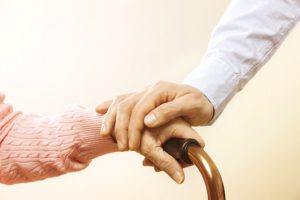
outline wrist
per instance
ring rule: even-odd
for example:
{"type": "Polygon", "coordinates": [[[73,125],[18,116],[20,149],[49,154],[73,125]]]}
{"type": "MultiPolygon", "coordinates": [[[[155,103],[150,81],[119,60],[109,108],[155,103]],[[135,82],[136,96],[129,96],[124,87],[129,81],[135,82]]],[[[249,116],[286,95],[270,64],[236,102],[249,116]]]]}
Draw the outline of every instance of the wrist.
{"type": "Polygon", "coordinates": [[[226,62],[217,54],[212,54],[214,55],[205,56],[203,60],[199,66],[195,68],[193,72],[189,74],[183,82],[183,83],[191,86],[196,88],[203,93],[203,94],[209,101],[213,105],[214,111],[213,117],[208,124],[210,125],[214,123],[215,121],[223,111],[228,103],[238,90],[239,89],[238,84],[239,77],[238,74],[233,67],[226,62]]]}
{"type": "Polygon", "coordinates": [[[83,162],[87,162],[99,156],[110,153],[118,151],[117,147],[113,140],[110,136],[100,136],[100,132],[103,119],[103,116],[101,116],[92,111],[81,109],[70,111],[73,112],[72,120],[74,125],[74,129],[79,133],[75,138],[75,142],[76,156],[79,160],[83,162]]]}

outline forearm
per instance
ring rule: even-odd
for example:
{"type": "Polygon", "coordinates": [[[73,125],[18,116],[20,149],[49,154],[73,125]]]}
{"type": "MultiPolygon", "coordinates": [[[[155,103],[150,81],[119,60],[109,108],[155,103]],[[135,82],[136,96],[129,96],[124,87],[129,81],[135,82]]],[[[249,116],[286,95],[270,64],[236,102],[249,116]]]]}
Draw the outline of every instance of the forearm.
{"type": "Polygon", "coordinates": [[[92,112],[82,108],[77,107],[66,111],[59,115],[46,117],[31,115],[25,115],[19,114],[13,118],[1,128],[0,136],[3,138],[0,144],[0,182],[7,184],[35,181],[60,175],[66,173],[80,170],[86,168],[93,158],[105,154],[117,151],[117,148],[110,137],[100,137],[99,133],[102,121],[102,117],[92,112]]]}
{"type": "Polygon", "coordinates": [[[294,0],[233,0],[219,23],[216,27],[211,37],[208,49],[200,65],[185,79],[184,83],[194,86],[203,92],[208,98],[214,106],[215,110],[214,120],[218,117],[232,97],[239,91],[272,56],[291,30],[299,20],[300,8],[300,1],[294,0]]]}

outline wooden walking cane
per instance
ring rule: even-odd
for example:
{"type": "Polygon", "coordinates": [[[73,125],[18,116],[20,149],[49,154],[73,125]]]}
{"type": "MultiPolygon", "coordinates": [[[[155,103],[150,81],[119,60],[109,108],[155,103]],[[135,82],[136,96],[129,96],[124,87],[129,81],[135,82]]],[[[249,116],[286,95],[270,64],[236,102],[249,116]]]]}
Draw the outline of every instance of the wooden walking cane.
{"type": "Polygon", "coordinates": [[[225,200],[225,192],[222,179],[219,171],[213,161],[196,140],[192,139],[179,139],[175,138],[177,139],[172,139],[166,142],[163,146],[164,150],[176,159],[183,163],[190,164],[195,164],[201,173],[206,185],[208,200],[225,200]]]}

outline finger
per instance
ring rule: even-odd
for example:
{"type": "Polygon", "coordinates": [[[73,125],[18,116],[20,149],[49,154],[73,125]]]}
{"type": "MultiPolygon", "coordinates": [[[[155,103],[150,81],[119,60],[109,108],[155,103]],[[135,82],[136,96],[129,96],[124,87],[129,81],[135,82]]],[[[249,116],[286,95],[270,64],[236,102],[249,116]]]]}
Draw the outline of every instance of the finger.
{"type": "Polygon", "coordinates": [[[173,180],[179,184],[181,184],[184,180],[184,174],[183,170],[178,162],[172,157],[164,151],[163,150],[161,147],[155,147],[157,148],[150,150],[152,151],[144,151],[146,157],[156,166],[161,170],[166,172],[173,180]]]}
{"type": "Polygon", "coordinates": [[[144,118],[146,114],[147,114],[158,105],[162,103],[165,98],[164,94],[162,94],[158,91],[154,92],[149,91],[151,92],[147,92],[144,96],[143,95],[133,109],[131,115],[128,129],[129,131],[128,135],[129,139],[129,148],[132,150],[136,150],[140,147],[141,133],[143,131],[144,127],[144,118]]]}
{"type": "Polygon", "coordinates": [[[111,104],[112,104],[112,100],[108,100],[110,101],[106,101],[96,107],[96,112],[100,114],[105,114],[108,110],[111,104]]]}
{"type": "Polygon", "coordinates": [[[162,171],[159,167],[155,166],[154,165],[154,170],[157,172],[161,172],[162,171]]]}
{"type": "Polygon", "coordinates": [[[114,131],[115,137],[118,144],[118,147],[120,151],[124,151],[128,150],[128,135],[127,130],[124,124],[128,123],[126,121],[129,121],[129,119],[127,120],[125,116],[124,115],[120,115],[117,111],[116,118],[116,119],[114,131]]]}
{"type": "Polygon", "coordinates": [[[183,105],[187,104],[186,103],[183,99],[184,98],[178,98],[170,102],[165,103],[159,106],[146,115],[146,116],[144,119],[144,121],[145,125],[151,128],[157,127],[163,125],[176,118],[183,115],[182,110],[183,105]]]}
{"type": "Polygon", "coordinates": [[[117,142],[118,146],[118,150],[121,151],[127,151],[128,149],[128,139],[127,135],[128,137],[127,133],[123,133],[119,131],[121,130],[117,130],[115,127],[114,131],[115,141],[117,142]]]}
{"type": "Polygon", "coordinates": [[[4,103],[3,102],[5,98],[5,95],[4,94],[0,92],[0,103],[4,103]]]}
{"type": "Polygon", "coordinates": [[[162,171],[159,167],[155,166],[152,162],[147,159],[145,161],[144,159],[143,166],[149,167],[153,167],[156,172],[161,172],[162,171]]]}
{"type": "MultiPolygon", "coordinates": [[[[155,167],[155,166],[149,159],[145,158],[143,161],[143,166],[148,167],[155,167]]],[[[193,164],[179,163],[180,164],[182,168],[186,168],[192,166],[193,166],[193,164]]]]}
{"type": "Polygon", "coordinates": [[[114,126],[116,118],[116,111],[117,111],[115,103],[112,103],[112,104],[109,108],[104,118],[103,119],[102,125],[100,133],[101,136],[106,136],[112,134],[112,133],[114,126]]]}
{"type": "Polygon", "coordinates": [[[107,113],[107,117],[106,115],[103,121],[103,125],[101,129],[100,134],[101,135],[105,136],[111,134],[114,128],[115,123],[116,119],[116,115],[117,109],[119,103],[126,98],[132,94],[130,93],[131,94],[127,94],[119,96],[114,99],[109,107],[107,113]]]}
{"type": "Polygon", "coordinates": [[[121,151],[123,151],[128,150],[128,129],[131,113],[132,110],[134,106],[140,97],[142,95],[138,93],[136,94],[131,96],[125,99],[118,104],[117,109],[115,127],[115,135],[118,142],[120,152],[121,151]]]}
{"type": "Polygon", "coordinates": [[[124,151],[128,150],[128,136],[127,125],[129,121],[130,111],[124,106],[123,105],[122,101],[117,107],[116,114],[116,120],[114,130],[115,135],[118,145],[118,147],[120,151],[124,151]]]}
{"type": "Polygon", "coordinates": [[[147,166],[154,167],[154,165],[149,159],[145,158],[143,161],[143,166],[147,166]]]}
{"type": "Polygon", "coordinates": [[[5,118],[8,114],[12,112],[12,106],[9,104],[0,104],[0,121],[5,118]]]}
{"type": "Polygon", "coordinates": [[[129,94],[124,94],[117,97],[113,100],[109,100],[104,102],[96,107],[96,109],[95,109],[97,113],[101,114],[105,114],[108,110],[111,105],[116,101],[119,101],[124,99],[133,94],[131,93],[127,93],[129,94]]]}
{"type": "Polygon", "coordinates": [[[146,158],[145,158],[143,162],[143,166],[149,167],[153,167],[156,172],[160,172],[162,170],[160,168],[154,165],[151,161],[146,158]]]}
{"type": "MultiPolygon", "coordinates": [[[[145,158],[143,161],[143,166],[148,167],[155,167],[155,166],[149,159],[145,158]]],[[[184,168],[188,167],[193,166],[193,164],[179,163],[180,164],[182,168],[184,168]]]]}

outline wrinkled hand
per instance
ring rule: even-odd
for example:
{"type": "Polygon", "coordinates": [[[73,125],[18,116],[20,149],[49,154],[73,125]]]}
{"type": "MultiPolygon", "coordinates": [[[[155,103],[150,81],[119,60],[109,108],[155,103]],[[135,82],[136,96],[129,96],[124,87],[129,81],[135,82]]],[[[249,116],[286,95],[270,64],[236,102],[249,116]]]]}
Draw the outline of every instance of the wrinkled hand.
{"type": "Polygon", "coordinates": [[[158,128],[146,128],[142,136],[141,141],[141,148],[137,151],[141,154],[146,157],[142,164],[145,166],[151,166],[155,167],[156,172],[161,170],[164,171],[176,182],[180,184],[184,181],[184,173],[182,167],[186,167],[179,163],[174,158],[164,151],[162,147],[165,142],[172,138],[189,138],[196,139],[203,148],[205,144],[203,140],[195,130],[191,128],[191,127],[187,122],[180,118],[176,118],[178,119],[173,120],[165,125],[158,128]]]}
{"type": "Polygon", "coordinates": [[[161,81],[148,88],[141,92],[133,93],[120,96],[111,101],[108,101],[100,105],[95,110],[102,115],[106,113],[101,132],[102,135],[114,135],[120,151],[131,150],[138,150],[141,142],[141,134],[144,129],[144,124],[148,127],[158,127],[165,124],[174,119],[180,117],[184,118],[189,123],[194,126],[203,125],[209,122],[213,116],[213,106],[205,96],[197,89],[187,85],[164,82],[161,81]]]}

